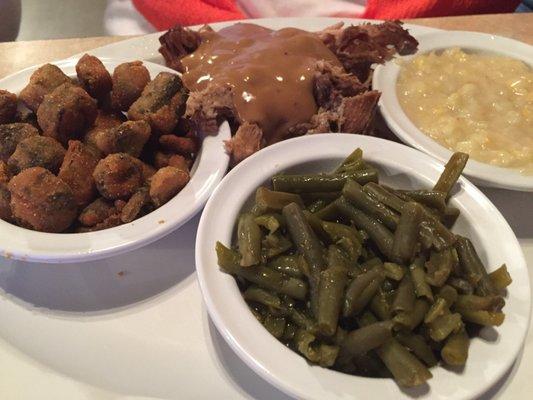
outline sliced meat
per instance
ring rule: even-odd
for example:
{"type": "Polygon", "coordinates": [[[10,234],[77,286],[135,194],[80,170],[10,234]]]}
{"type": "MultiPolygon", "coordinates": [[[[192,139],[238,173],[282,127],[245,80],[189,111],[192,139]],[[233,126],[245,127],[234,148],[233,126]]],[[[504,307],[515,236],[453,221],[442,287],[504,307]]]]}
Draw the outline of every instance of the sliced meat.
{"type": "Polygon", "coordinates": [[[340,119],[339,120],[339,127],[341,132],[351,133],[368,134],[377,108],[377,104],[380,97],[380,92],[376,91],[369,91],[353,97],[344,98],[340,107],[339,108],[340,119]]]}
{"type": "Polygon", "coordinates": [[[237,119],[233,98],[233,89],[228,85],[210,84],[202,91],[190,93],[186,106],[185,116],[190,119],[191,126],[197,133],[204,134],[213,134],[217,133],[219,124],[225,119],[232,121],[237,119]]]}
{"type": "Polygon", "coordinates": [[[168,67],[184,73],[183,68],[180,60],[185,56],[195,51],[201,43],[201,35],[197,32],[178,25],[169,30],[158,39],[161,45],[159,51],[165,59],[165,63],[168,67]]]}
{"type": "Polygon", "coordinates": [[[232,164],[235,165],[259,150],[264,146],[263,133],[258,125],[252,123],[244,122],[238,129],[234,137],[225,142],[226,149],[231,156],[232,164]]]}

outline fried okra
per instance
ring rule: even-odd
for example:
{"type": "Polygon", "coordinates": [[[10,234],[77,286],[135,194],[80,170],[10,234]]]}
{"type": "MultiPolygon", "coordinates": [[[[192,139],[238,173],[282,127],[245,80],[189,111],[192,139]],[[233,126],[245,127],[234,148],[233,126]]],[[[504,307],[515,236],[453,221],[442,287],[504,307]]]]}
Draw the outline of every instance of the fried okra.
{"type": "Polygon", "coordinates": [[[190,178],[188,172],[177,168],[168,166],[158,170],[151,179],[149,194],[153,202],[156,207],[159,207],[167,202],[181,190],[188,182],[190,178]]]}
{"type": "Polygon", "coordinates": [[[13,216],[23,225],[35,230],[46,232],[61,232],[67,229],[75,219],[77,214],[77,208],[73,192],[67,184],[47,170],[41,167],[35,167],[26,169],[11,179],[8,185],[11,197],[10,203],[13,216]]]}
{"type": "Polygon", "coordinates": [[[143,148],[150,136],[151,132],[150,125],[145,121],[127,121],[116,127],[102,130],[95,134],[93,139],[96,146],[102,153],[106,154],[121,153],[127,153],[135,157],[139,157],[143,148]]]}
{"type": "Polygon", "coordinates": [[[96,147],[96,138],[101,131],[111,128],[117,127],[121,124],[126,121],[126,117],[122,113],[118,112],[110,112],[102,110],[98,110],[97,115],[92,127],[86,132],[84,138],[84,142],[93,146],[96,147]]]}
{"type": "Polygon", "coordinates": [[[27,138],[39,135],[39,131],[32,125],[25,123],[13,123],[11,124],[6,124],[0,125],[0,161],[7,162],[9,158],[13,153],[20,142],[27,138]]]}
{"type": "Polygon", "coordinates": [[[178,123],[179,116],[183,113],[186,101],[189,93],[178,75],[167,72],[161,72],[150,82],[145,87],[141,95],[131,106],[128,111],[128,117],[132,120],[146,120],[155,132],[162,134],[169,133],[175,128],[178,123]]]}
{"type": "Polygon", "coordinates": [[[70,140],[68,146],[63,162],[59,171],[58,177],[70,186],[74,194],[77,206],[81,208],[90,203],[94,198],[96,194],[96,186],[92,175],[94,170],[100,159],[98,151],[90,146],[88,146],[77,140],[70,140]]]}
{"type": "Polygon", "coordinates": [[[86,91],[79,87],[69,84],[61,85],[45,96],[37,112],[38,123],[43,130],[43,135],[53,137],[65,145],[67,144],[69,139],[74,139],[80,137],[86,129],[92,126],[97,114],[97,108],[96,101],[88,95],[86,91]]]}
{"type": "Polygon", "coordinates": [[[101,61],[97,57],[87,54],[81,57],[76,65],[76,70],[78,78],[84,89],[93,97],[97,99],[101,99],[111,91],[112,87],[112,80],[111,76],[101,61]]]}
{"type": "Polygon", "coordinates": [[[5,90],[0,90],[0,124],[5,124],[13,122],[15,118],[17,110],[17,97],[16,95],[5,90]]]}
{"type": "Polygon", "coordinates": [[[38,136],[34,136],[22,140],[17,146],[15,151],[8,160],[8,165],[11,171],[16,174],[27,168],[36,167],[42,167],[50,171],[54,174],[58,172],[65,155],[65,150],[60,143],[51,137],[38,136]]]}
{"type": "Polygon", "coordinates": [[[37,112],[38,109],[45,96],[56,88],[63,84],[72,82],[70,78],[62,72],[60,68],[52,64],[45,64],[35,71],[31,76],[28,84],[21,92],[19,96],[20,100],[33,112],[37,112]]]}
{"type": "Polygon", "coordinates": [[[11,211],[10,200],[11,198],[10,193],[6,184],[0,182],[0,219],[9,222],[13,221],[13,216],[11,211]]]}
{"type": "Polygon", "coordinates": [[[121,64],[115,68],[112,79],[113,87],[111,94],[111,104],[116,110],[127,111],[130,107],[139,97],[143,90],[150,80],[150,75],[148,71],[141,61],[134,61],[121,64]]]}
{"type": "Polygon", "coordinates": [[[139,160],[125,153],[117,153],[109,155],[105,158],[99,161],[93,173],[93,177],[95,181],[98,192],[106,199],[127,199],[141,187],[143,183],[143,174],[142,167],[139,160]]]}
{"type": "Polygon", "coordinates": [[[78,218],[79,222],[86,227],[92,227],[103,222],[113,215],[120,213],[113,202],[102,198],[98,198],[84,208],[80,214],[78,218]]]}

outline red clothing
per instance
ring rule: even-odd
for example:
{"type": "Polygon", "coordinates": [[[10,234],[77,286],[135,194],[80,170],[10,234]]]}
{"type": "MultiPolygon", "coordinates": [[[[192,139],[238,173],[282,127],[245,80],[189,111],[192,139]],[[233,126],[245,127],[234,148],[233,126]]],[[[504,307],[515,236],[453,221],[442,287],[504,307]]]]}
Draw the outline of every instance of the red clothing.
{"type": "MultiPolygon", "coordinates": [[[[513,12],[519,4],[521,0],[368,0],[365,12],[361,15],[353,16],[372,19],[395,19],[462,15],[513,12]]],[[[246,19],[246,15],[238,7],[235,0],[132,0],[138,11],[153,25],[160,30],[165,30],[177,24],[186,25],[191,25],[238,19],[246,19]]]]}

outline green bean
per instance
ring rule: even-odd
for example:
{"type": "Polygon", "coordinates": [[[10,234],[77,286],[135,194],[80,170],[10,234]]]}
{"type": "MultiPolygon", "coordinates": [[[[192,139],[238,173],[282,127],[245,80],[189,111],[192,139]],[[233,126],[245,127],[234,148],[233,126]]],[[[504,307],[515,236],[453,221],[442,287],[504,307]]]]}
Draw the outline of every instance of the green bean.
{"type": "Polygon", "coordinates": [[[416,202],[437,210],[440,212],[444,212],[446,205],[446,194],[442,192],[433,190],[401,190],[400,192],[404,194],[408,197],[416,202]]]}
{"type": "Polygon", "coordinates": [[[492,282],[471,241],[464,237],[458,236],[456,247],[461,265],[463,271],[464,271],[466,278],[475,289],[476,294],[484,296],[498,293],[492,282]]]}
{"type": "Polygon", "coordinates": [[[368,304],[379,288],[384,279],[384,273],[382,268],[378,267],[361,274],[354,278],[346,290],[343,311],[343,316],[348,317],[357,314],[362,311],[367,304],[368,304]]]}
{"type": "Polygon", "coordinates": [[[307,210],[312,213],[316,212],[323,208],[329,203],[322,199],[318,199],[316,200],[315,200],[307,206],[307,210]]]}
{"type": "Polygon", "coordinates": [[[386,366],[392,374],[395,380],[400,386],[411,387],[421,385],[431,378],[432,376],[431,372],[413,355],[395,339],[391,339],[378,349],[377,348],[377,353],[386,366]]]}
{"type": "Polygon", "coordinates": [[[367,352],[368,353],[353,357],[353,365],[355,365],[357,374],[362,376],[375,377],[387,378],[392,377],[390,373],[374,351],[367,352]]]}
{"type": "Polygon", "coordinates": [[[240,264],[240,254],[232,249],[229,248],[223,245],[223,244],[217,240],[215,248],[217,256],[217,263],[221,268],[229,273],[234,273],[232,272],[239,268],[240,264]]]}
{"type": "Polygon", "coordinates": [[[469,310],[461,309],[457,311],[459,311],[465,321],[471,322],[479,325],[486,326],[498,326],[502,324],[505,318],[504,314],[500,312],[494,312],[482,310],[469,310]]]}
{"type": "Polygon", "coordinates": [[[322,220],[331,221],[337,220],[339,215],[339,212],[337,206],[337,202],[333,201],[326,206],[320,210],[312,214],[314,215],[318,218],[322,220]]]}
{"type": "Polygon", "coordinates": [[[464,328],[455,333],[451,334],[447,339],[445,344],[441,351],[441,356],[445,363],[452,366],[461,366],[465,365],[468,355],[469,344],[470,340],[464,328]]]}
{"type": "Polygon", "coordinates": [[[277,211],[282,210],[283,207],[291,203],[295,203],[303,207],[304,205],[302,200],[300,196],[296,194],[279,191],[274,191],[262,186],[257,189],[255,197],[255,203],[258,209],[262,211],[261,214],[268,210],[272,210],[277,211]]]}
{"type": "Polygon", "coordinates": [[[357,208],[369,215],[379,220],[390,229],[394,230],[398,223],[399,218],[397,214],[392,211],[383,204],[367,194],[362,189],[361,185],[350,179],[348,179],[342,190],[342,193],[345,198],[357,208]]]}
{"type": "Polygon", "coordinates": [[[417,299],[414,303],[412,312],[408,312],[400,311],[394,316],[393,321],[401,327],[408,330],[412,331],[421,324],[424,318],[430,307],[429,303],[425,300],[421,299],[417,299]]]}
{"type": "Polygon", "coordinates": [[[423,214],[422,221],[420,224],[420,229],[426,231],[427,235],[432,238],[432,244],[437,251],[441,251],[454,245],[456,241],[455,235],[451,232],[441,223],[437,217],[429,212],[425,209],[423,209],[423,214]]]}
{"type": "Polygon", "coordinates": [[[359,327],[363,327],[379,322],[378,318],[374,315],[371,311],[365,310],[355,318],[359,327]]]}
{"type": "Polygon", "coordinates": [[[449,306],[445,298],[438,297],[434,303],[430,307],[424,319],[424,323],[428,324],[432,322],[439,317],[448,313],[449,313],[449,306]]]}
{"type": "Polygon", "coordinates": [[[278,317],[268,314],[264,319],[262,323],[265,328],[275,337],[279,339],[283,335],[286,325],[286,320],[282,317],[278,317]]]}
{"type": "Polygon", "coordinates": [[[301,208],[295,202],[283,207],[282,214],[285,218],[288,230],[294,244],[297,248],[300,254],[302,254],[309,268],[309,274],[308,278],[310,286],[310,294],[313,313],[316,316],[318,296],[318,288],[320,276],[320,272],[326,267],[326,261],[324,255],[325,250],[305,217],[301,208]]]}
{"type": "Polygon", "coordinates": [[[454,307],[458,310],[476,310],[497,311],[501,311],[505,303],[504,299],[500,296],[485,296],[483,297],[475,295],[459,295],[454,307]]]}
{"type": "Polygon", "coordinates": [[[335,169],[334,173],[336,174],[344,172],[347,168],[347,166],[353,165],[357,165],[361,164],[364,168],[363,154],[362,150],[360,148],[356,148],[350,155],[344,159],[342,163],[335,169]]]}
{"type": "Polygon", "coordinates": [[[371,239],[385,256],[391,259],[393,242],[393,235],[387,228],[378,221],[352,206],[343,196],[335,202],[339,211],[345,218],[350,219],[355,225],[359,229],[365,230],[371,239]]]}
{"type": "Polygon", "coordinates": [[[255,217],[254,220],[258,225],[263,227],[268,230],[271,234],[276,232],[280,227],[285,227],[285,222],[281,214],[275,213],[271,213],[269,214],[265,214],[255,217]]]}
{"type": "Polygon", "coordinates": [[[281,301],[279,297],[274,294],[256,286],[250,286],[243,292],[243,296],[245,300],[254,302],[262,304],[266,306],[278,309],[281,307],[281,301]]]}
{"type": "Polygon", "coordinates": [[[424,257],[419,255],[414,261],[409,268],[415,291],[417,297],[424,297],[431,302],[433,302],[433,294],[431,289],[429,285],[426,281],[426,275],[424,267],[424,257]]]}
{"type": "Polygon", "coordinates": [[[290,342],[294,337],[298,328],[295,324],[290,321],[287,321],[285,327],[284,331],[280,339],[284,341],[285,342],[290,342]]]}
{"type": "Polygon", "coordinates": [[[334,364],[339,352],[339,347],[320,343],[314,346],[313,343],[317,338],[311,333],[304,330],[298,330],[295,335],[294,342],[296,349],[310,361],[324,367],[330,367],[334,364]]]}
{"type": "Polygon", "coordinates": [[[361,264],[361,270],[364,272],[373,269],[377,267],[383,267],[383,263],[381,259],[377,257],[373,257],[361,264]]]}
{"type": "Polygon", "coordinates": [[[446,306],[450,307],[454,304],[458,297],[458,293],[457,293],[456,289],[449,285],[443,285],[438,291],[437,296],[444,299],[446,302],[446,306]]]}
{"type": "Polygon", "coordinates": [[[303,213],[307,221],[317,236],[325,243],[329,243],[330,239],[330,238],[327,232],[323,229],[322,224],[323,221],[314,214],[307,210],[303,210],[303,213]]]}
{"type": "Polygon", "coordinates": [[[409,350],[414,353],[415,356],[421,360],[430,367],[432,367],[438,364],[438,361],[435,356],[431,348],[427,343],[425,339],[421,335],[417,335],[409,332],[398,332],[395,336],[399,343],[406,347],[409,350]]]}
{"type": "Polygon", "coordinates": [[[300,195],[303,200],[305,204],[310,204],[316,201],[320,200],[325,202],[325,204],[328,204],[336,199],[342,194],[339,190],[334,192],[317,192],[301,193],[300,195]]]}
{"type": "Polygon", "coordinates": [[[452,314],[446,314],[438,317],[429,324],[429,336],[435,341],[439,342],[443,340],[447,337],[453,332],[454,333],[458,332],[463,326],[463,323],[461,319],[461,314],[456,313],[452,314]]]}
{"type": "Polygon", "coordinates": [[[467,281],[463,279],[455,277],[450,277],[447,282],[450,286],[454,287],[459,293],[464,294],[472,294],[474,290],[471,284],[467,281]]]}
{"type": "Polygon", "coordinates": [[[347,172],[334,175],[315,174],[303,175],[276,175],[272,177],[272,182],[274,190],[295,193],[324,192],[329,192],[340,191],[348,179],[352,179],[362,184],[373,181],[377,183],[377,170],[369,169],[347,172]]]}
{"type": "Polygon", "coordinates": [[[303,274],[299,266],[299,257],[295,255],[282,255],[274,258],[267,263],[267,267],[268,267],[277,271],[296,278],[302,278],[303,274]]]}
{"type": "Polygon", "coordinates": [[[244,213],[239,217],[238,224],[238,230],[237,234],[238,240],[238,247],[241,257],[240,266],[247,267],[261,263],[261,231],[254,219],[254,215],[250,213],[244,213]]]}
{"type": "Polygon", "coordinates": [[[400,311],[409,312],[413,311],[413,306],[416,298],[414,285],[410,274],[406,274],[403,278],[399,285],[397,290],[396,290],[391,309],[394,314],[400,311]]]}
{"type": "Polygon", "coordinates": [[[504,289],[512,283],[512,279],[509,273],[508,273],[506,264],[502,264],[502,266],[488,275],[491,280],[495,289],[500,291],[504,289]]]}
{"type": "Polygon", "coordinates": [[[457,181],[461,174],[469,158],[468,154],[458,152],[454,153],[446,164],[444,170],[432,190],[439,191],[445,193],[447,198],[450,196],[453,187],[457,181]]]}
{"type": "Polygon", "coordinates": [[[377,184],[373,182],[369,182],[363,186],[363,191],[378,201],[384,204],[389,207],[395,211],[400,213],[402,212],[405,201],[401,199],[397,196],[386,189],[381,185],[377,184]]]}
{"type": "Polygon", "coordinates": [[[405,269],[403,268],[399,265],[395,263],[389,262],[388,262],[383,263],[383,264],[385,272],[385,276],[396,281],[401,281],[405,273],[405,269]]]}
{"type": "Polygon", "coordinates": [[[327,252],[332,254],[328,259],[329,268],[321,272],[318,293],[318,306],[317,313],[318,329],[323,335],[330,336],[334,334],[337,328],[339,315],[341,311],[344,294],[344,290],[347,280],[347,270],[344,265],[339,265],[336,258],[333,250],[327,252]]]}
{"type": "Polygon", "coordinates": [[[446,206],[441,216],[441,222],[448,228],[452,228],[460,214],[460,210],[458,208],[450,206],[446,206]]]}
{"type": "Polygon", "coordinates": [[[262,254],[264,258],[269,259],[284,253],[291,249],[292,245],[291,241],[281,234],[277,232],[270,234],[266,235],[262,241],[262,254]]]}
{"type": "Polygon", "coordinates": [[[392,298],[393,292],[384,292],[379,290],[372,299],[369,306],[370,310],[381,320],[387,320],[391,319],[391,308],[392,298]]]}
{"type": "Polygon", "coordinates": [[[392,253],[393,259],[399,262],[409,262],[413,259],[418,240],[419,227],[422,217],[423,211],[419,204],[413,201],[405,203],[399,222],[395,231],[392,249],[392,253]]]}
{"type": "Polygon", "coordinates": [[[331,242],[335,243],[345,251],[352,262],[356,262],[361,254],[362,246],[361,240],[357,231],[353,228],[349,226],[331,222],[326,222],[322,222],[322,227],[329,237],[331,242]]]}
{"type": "Polygon", "coordinates": [[[347,334],[341,346],[344,351],[352,356],[357,356],[363,354],[380,346],[392,338],[392,321],[385,321],[383,322],[377,322],[352,331],[347,334]]]}
{"type": "Polygon", "coordinates": [[[455,267],[458,261],[455,249],[446,249],[441,252],[431,251],[429,260],[426,262],[427,272],[426,278],[427,282],[433,286],[440,287],[444,285],[452,271],[455,267]]]}

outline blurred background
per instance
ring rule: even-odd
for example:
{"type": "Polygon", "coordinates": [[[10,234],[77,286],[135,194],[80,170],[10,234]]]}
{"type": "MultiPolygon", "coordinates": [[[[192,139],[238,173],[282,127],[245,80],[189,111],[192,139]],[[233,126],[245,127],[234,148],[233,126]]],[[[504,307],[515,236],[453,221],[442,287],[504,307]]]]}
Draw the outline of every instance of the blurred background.
{"type": "MultiPolygon", "coordinates": [[[[0,0],[0,41],[31,40],[100,36],[124,32],[114,32],[105,27],[104,21],[108,0],[0,0]]],[[[518,8],[517,12],[528,12],[533,10],[533,0],[524,0],[518,8]]],[[[111,16],[115,18],[121,18],[121,10],[116,10],[111,16]]],[[[130,0],[115,0],[114,3],[126,3],[130,0]]]]}

